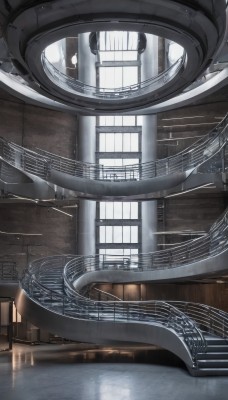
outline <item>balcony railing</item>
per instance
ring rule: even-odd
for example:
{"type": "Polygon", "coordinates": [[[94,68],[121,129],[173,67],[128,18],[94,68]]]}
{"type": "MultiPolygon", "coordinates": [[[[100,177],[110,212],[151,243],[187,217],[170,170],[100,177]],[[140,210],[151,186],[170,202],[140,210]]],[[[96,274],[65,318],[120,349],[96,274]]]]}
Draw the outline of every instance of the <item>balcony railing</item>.
{"type": "Polygon", "coordinates": [[[176,174],[182,172],[190,172],[216,154],[226,145],[228,137],[228,116],[226,116],[220,124],[213,129],[210,133],[183,151],[174,156],[150,162],[139,164],[129,165],[118,167],[108,167],[103,165],[87,163],[73,160],[52,154],[46,151],[38,150],[35,152],[17,145],[0,137],[0,157],[5,161],[26,173],[35,175],[45,180],[49,180],[50,172],[53,170],[75,177],[88,180],[107,181],[117,182],[124,181],[146,180],[171,174],[176,174]]]}

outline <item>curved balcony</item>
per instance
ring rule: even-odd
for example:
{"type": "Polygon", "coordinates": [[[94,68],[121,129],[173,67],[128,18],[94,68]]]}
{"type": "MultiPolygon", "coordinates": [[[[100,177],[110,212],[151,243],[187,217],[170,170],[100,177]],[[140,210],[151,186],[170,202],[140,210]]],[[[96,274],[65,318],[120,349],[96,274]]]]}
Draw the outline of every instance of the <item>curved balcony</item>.
{"type": "Polygon", "coordinates": [[[128,165],[121,167],[107,167],[97,164],[91,164],[64,158],[42,150],[35,152],[0,138],[0,155],[1,159],[28,175],[30,177],[34,176],[63,188],[74,191],[78,196],[95,199],[106,199],[110,200],[114,199],[129,198],[138,200],[146,198],[150,198],[151,194],[155,193],[159,191],[171,189],[182,183],[189,177],[192,172],[218,153],[226,145],[228,136],[228,117],[226,116],[223,121],[204,137],[177,155],[155,161],[140,164],[128,165]]]}
{"type": "Polygon", "coordinates": [[[128,86],[116,88],[109,88],[95,87],[84,83],[65,74],[54,66],[47,58],[44,51],[41,56],[42,65],[45,73],[50,81],[60,88],[67,92],[77,95],[81,94],[92,99],[104,100],[106,105],[110,101],[118,103],[121,100],[131,100],[139,98],[141,96],[147,95],[166,87],[174,78],[176,79],[184,70],[186,62],[186,52],[172,65],[166,70],[157,76],[139,83],[128,86]]]}
{"type": "Polygon", "coordinates": [[[106,255],[84,256],[78,256],[69,261],[64,268],[64,277],[65,289],[69,294],[74,295],[75,291],[79,292],[94,282],[106,282],[113,283],[146,281],[151,282],[174,281],[182,279],[202,277],[212,275],[218,276],[227,271],[228,237],[228,211],[226,211],[223,216],[214,223],[208,233],[201,237],[193,240],[188,241],[183,244],[172,249],[167,249],[146,254],[133,255],[128,257],[106,255]]]}

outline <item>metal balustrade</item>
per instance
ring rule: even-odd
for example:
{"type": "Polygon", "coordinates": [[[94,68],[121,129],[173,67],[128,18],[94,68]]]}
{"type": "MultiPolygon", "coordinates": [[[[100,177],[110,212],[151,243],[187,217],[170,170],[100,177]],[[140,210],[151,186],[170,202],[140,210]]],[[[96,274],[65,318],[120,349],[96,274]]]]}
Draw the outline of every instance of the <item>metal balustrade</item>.
{"type": "Polygon", "coordinates": [[[217,335],[228,340],[228,313],[210,306],[203,304],[196,303],[190,302],[184,302],[172,301],[168,304],[172,304],[191,318],[194,319],[199,327],[209,333],[217,335]]]}
{"type": "Polygon", "coordinates": [[[129,86],[114,88],[109,88],[95,87],[84,83],[67,75],[58,69],[49,61],[45,55],[45,51],[42,51],[41,60],[44,72],[51,81],[63,89],[70,92],[77,93],[96,98],[107,100],[114,100],[119,101],[119,100],[135,98],[154,91],[162,87],[176,77],[184,68],[186,60],[186,53],[184,52],[182,56],[166,70],[157,76],[129,86]]]}
{"type": "Polygon", "coordinates": [[[1,138],[0,139],[0,157],[5,161],[26,173],[35,175],[45,180],[49,180],[51,170],[53,170],[79,178],[91,180],[119,182],[121,181],[146,180],[171,174],[178,174],[176,173],[191,171],[212,157],[220,151],[227,142],[228,136],[228,116],[226,116],[209,134],[199,140],[185,150],[173,156],[155,161],[139,164],[129,165],[118,167],[107,167],[102,165],[86,163],[69,159],[38,149],[37,152],[27,149],[1,138]]]}
{"type": "Polygon", "coordinates": [[[172,248],[145,254],[133,255],[127,257],[111,255],[77,256],[68,262],[65,267],[64,272],[65,287],[68,293],[73,295],[75,294],[74,283],[79,277],[88,272],[108,270],[139,272],[153,271],[176,268],[181,266],[188,265],[201,260],[206,259],[219,254],[228,249],[228,211],[226,211],[212,226],[208,233],[201,237],[193,240],[190,240],[176,247],[172,248]]]}
{"type": "Polygon", "coordinates": [[[175,301],[145,301],[127,302],[112,298],[105,293],[101,295],[109,301],[95,301],[86,297],[75,289],[74,284],[78,278],[89,272],[109,270],[126,270],[132,272],[169,268],[174,268],[178,266],[188,264],[219,254],[228,248],[228,210],[212,226],[208,234],[200,238],[189,241],[171,250],[164,250],[152,253],[129,257],[107,256],[78,256],[68,255],[48,257],[32,262],[26,272],[22,282],[22,286],[30,297],[43,306],[58,313],[69,317],[99,321],[117,321],[121,322],[130,321],[135,321],[147,324],[159,324],[171,329],[185,341],[191,353],[194,362],[198,354],[206,351],[206,340],[201,330],[214,334],[224,338],[228,338],[228,314],[215,308],[200,304],[175,301]],[[65,292],[56,291],[49,287],[49,280],[50,274],[56,277],[56,273],[60,275],[65,287],[65,292]]]}
{"type": "Polygon", "coordinates": [[[30,297],[44,307],[57,313],[73,318],[99,321],[128,322],[140,322],[146,324],[156,324],[161,325],[173,330],[179,337],[183,339],[188,347],[194,361],[198,353],[206,351],[206,342],[201,332],[192,320],[176,307],[173,305],[163,301],[130,302],[110,301],[106,302],[100,301],[92,301],[76,293],[74,297],[58,293],[46,287],[39,282],[40,275],[45,273],[46,269],[50,268],[50,263],[52,269],[59,268],[59,264],[63,262],[63,269],[66,260],[64,256],[56,256],[45,259],[37,260],[30,264],[30,268],[27,271],[22,282],[22,286],[30,297]]]}

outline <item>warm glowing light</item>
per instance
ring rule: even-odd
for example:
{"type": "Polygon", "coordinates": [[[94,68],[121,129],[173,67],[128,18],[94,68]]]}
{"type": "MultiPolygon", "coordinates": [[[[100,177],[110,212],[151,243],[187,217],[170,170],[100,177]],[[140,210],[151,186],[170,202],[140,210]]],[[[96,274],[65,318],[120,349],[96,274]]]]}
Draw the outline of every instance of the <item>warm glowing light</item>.
{"type": "Polygon", "coordinates": [[[77,54],[73,55],[73,57],[71,59],[72,64],[76,66],[77,64],[77,54]]]}

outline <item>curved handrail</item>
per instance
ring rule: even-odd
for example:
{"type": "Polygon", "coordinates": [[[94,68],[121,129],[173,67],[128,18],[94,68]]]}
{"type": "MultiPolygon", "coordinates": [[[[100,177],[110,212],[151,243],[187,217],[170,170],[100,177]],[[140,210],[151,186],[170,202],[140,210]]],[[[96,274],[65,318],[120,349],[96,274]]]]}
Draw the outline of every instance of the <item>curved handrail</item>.
{"type": "Polygon", "coordinates": [[[202,329],[206,330],[208,333],[215,334],[228,340],[228,313],[213,307],[204,304],[189,302],[170,301],[172,302],[168,302],[173,305],[179,309],[195,321],[197,322],[198,326],[202,329]]]}
{"type": "MultiPolygon", "coordinates": [[[[112,294],[105,291],[99,289],[95,287],[93,287],[89,292],[89,298],[91,299],[91,290],[95,292],[98,296],[99,297],[98,301],[122,301],[122,299],[112,294]]],[[[94,299],[93,299],[92,300],[96,300],[94,299]]]]}
{"type": "Polygon", "coordinates": [[[199,140],[185,150],[174,156],[141,164],[127,165],[123,167],[105,167],[101,165],[77,161],[58,156],[43,150],[33,151],[22,147],[6,140],[0,137],[0,157],[5,161],[26,173],[35,175],[45,180],[49,180],[50,173],[53,170],[79,178],[98,181],[109,181],[116,182],[125,181],[146,180],[171,174],[190,171],[189,173],[219,152],[227,142],[228,136],[228,114],[224,119],[202,139],[199,140]]]}
{"type": "MultiPolygon", "coordinates": [[[[104,302],[92,301],[80,295],[73,297],[58,293],[48,288],[39,282],[39,277],[42,270],[44,259],[36,260],[35,264],[31,263],[30,267],[27,271],[21,283],[22,287],[31,298],[46,308],[66,316],[73,318],[99,321],[128,322],[139,322],[147,324],[155,323],[166,327],[174,331],[186,344],[190,352],[194,363],[198,353],[206,351],[206,342],[201,332],[192,320],[176,307],[173,305],[163,301],[127,302],[114,301],[104,302]]],[[[52,267],[55,267],[54,262],[58,257],[54,256],[52,267]]]]}
{"type": "Polygon", "coordinates": [[[68,294],[75,295],[74,282],[81,276],[88,272],[109,270],[124,271],[131,271],[132,273],[152,271],[177,268],[181,266],[188,265],[199,261],[204,260],[222,253],[228,249],[228,211],[226,211],[212,226],[207,234],[199,238],[193,239],[171,249],[166,249],[145,254],[134,255],[127,257],[111,255],[77,256],[71,260],[65,265],[64,272],[64,283],[68,294]]]}
{"type": "MultiPolygon", "coordinates": [[[[105,263],[96,263],[98,257],[71,256],[54,256],[34,261],[26,272],[22,285],[28,295],[46,307],[58,313],[76,318],[94,320],[125,321],[139,321],[143,323],[152,323],[161,324],[172,329],[183,338],[188,347],[194,362],[197,358],[197,354],[206,351],[206,340],[200,329],[228,338],[228,315],[209,306],[192,303],[169,301],[165,302],[161,301],[131,302],[119,301],[93,301],[85,297],[74,288],[75,280],[86,273],[105,269],[105,263]],[[65,294],[51,289],[45,282],[45,276],[56,273],[56,269],[61,276],[65,286],[65,294]]],[[[223,252],[227,247],[228,210],[212,226],[208,234],[201,238],[192,240],[187,243],[176,248],[174,254],[184,255],[184,250],[188,253],[188,257],[184,257],[185,261],[179,258],[181,265],[223,252]],[[195,250],[190,257],[190,249],[195,250]]],[[[139,270],[139,265],[132,269],[128,258],[113,258],[107,261],[113,270],[115,264],[117,269],[129,269],[133,272],[139,270]]],[[[151,262],[153,254],[153,262],[158,257],[163,260],[167,250],[164,250],[149,254],[151,262]]],[[[140,270],[148,270],[148,263],[145,269],[145,256],[148,262],[147,255],[140,255],[140,270]]],[[[178,265],[177,258],[173,259],[167,268],[173,268],[178,265]]],[[[150,268],[152,270],[162,266],[151,263],[150,268]]]]}
{"type": "Polygon", "coordinates": [[[138,83],[123,87],[115,88],[105,88],[92,86],[71,77],[65,74],[54,66],[47,58],[44,50],[41,55],[41,62],[45,73],[50,80],[65,90],[71,91],[96,98],[110,100],[114,100],[118,101],[122,99],[128,99],[137,97],[156,90],[164,85],[174,79],[184,66],[186,61],[186,52],[173,64],[168,69],[156,76],[138,83]]]}

